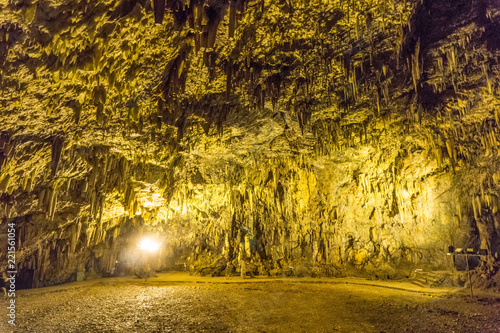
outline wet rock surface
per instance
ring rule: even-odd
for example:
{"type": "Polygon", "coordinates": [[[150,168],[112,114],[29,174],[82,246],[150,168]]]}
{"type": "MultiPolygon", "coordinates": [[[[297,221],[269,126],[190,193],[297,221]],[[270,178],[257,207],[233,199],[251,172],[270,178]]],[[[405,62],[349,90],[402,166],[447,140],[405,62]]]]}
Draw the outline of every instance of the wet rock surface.
{"type": "MultiPolygon", "coordinates": [[[[288,273],[292,266],[304,276],[340,276],[361,274],[393,279],[407,276],[416,269],[440,270],[453,268],[452,258],[444,255],[449,246],[486,250],[478,273],[488,287],[497,288],[500,252],[500,39],[499,0],[311,1],[241,0],[196,0],[158,1],[168,7],[164,14],[149,1],[15,0],[0,2],[0,245],[7,241],[7,223],[16,224],[16,254],[19,288],[41,287],[71,281],[83,270],[94,276],[111,276],[117,260],[133,267],[139,260],[128,254],[136,249],[136,237],[148,232],[156,234],[162,243],[162,262],[153,269],[171,268],[181,258],[192,272],[218,275],[229,260],[235,267],[256,265],[255,274],[276,276],[288,273]]],[[[6,263],[6,247],[0,247],[0,266],[6,263]]]]}
{"type": "Polygon", "coordinates": [[[383,287],[357,284],[335,283],[316,283],[287,280],[262,282],[257,279],[251,279],[241,282],[210,283],[211,280],[194,282],[157,281],[153,279],[145,284],[143,280],[113,281],[102,280],[98,283],[78,285],[70,288],[62,287],[24,291],[17,299],[18,315],[16,332],[499,332],[500,322],[500,298],[479,297],[471,301],[468,297],[436,292],[427,293],[396,289],[389,282],[383,287]]]}

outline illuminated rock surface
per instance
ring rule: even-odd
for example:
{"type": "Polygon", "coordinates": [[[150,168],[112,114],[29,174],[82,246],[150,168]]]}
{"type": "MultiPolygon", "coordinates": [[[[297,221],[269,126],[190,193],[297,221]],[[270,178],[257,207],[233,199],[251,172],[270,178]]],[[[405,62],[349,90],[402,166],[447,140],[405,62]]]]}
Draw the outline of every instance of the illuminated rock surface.
{"type": "MultiPolygon", "coordinates": [[[[180,1],[166,1],[167,10],[161,25],[156,25],[151,1],[1,0],[0,6],[0,242],[4,244],[8,222],[16,222],[18,286],[27,288],[73,281],[81,271],[88,278],[113,274],[118,259],[129,274],[137,261],[137,244],[142,234],[154,234],[162,243],[158,260],[152,259],[151,266],[156,269],[182,267],[203,275],[238,274],[243,260],[247,272],[256,275],[342,276],[357,275],[391,279],[411,277],[415,270],[452,269],[451,257],[445,255],[449,246],[488,250],[489,256],[482,256],[475,277],[482,285],[497,288],[500,225],[499,200],[499,82],[500,12],[497,0],[311,1],[237,1],[192,1],[188,8],[180,1]]],[[[5,247],[0,248],[2,264],[6,260],[5,247]]]]}

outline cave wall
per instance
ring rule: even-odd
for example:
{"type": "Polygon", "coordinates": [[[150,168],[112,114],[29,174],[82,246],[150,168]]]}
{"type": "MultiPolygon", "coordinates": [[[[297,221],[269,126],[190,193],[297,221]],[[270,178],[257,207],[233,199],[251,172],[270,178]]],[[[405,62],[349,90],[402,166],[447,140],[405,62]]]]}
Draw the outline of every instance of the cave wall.
{"type": "Polygon", "coordinates": [[[392,278],[408,276],[415,269],[450,269],[453,265],[445,254],[449,245],[490,250],[482,259],[489,275],[497,271],[500,230],[499,201],[499,78],[498,56],[499,1],[296,1],[167,1],[164,15],[149,1],[22,1],[0,3],[0,176],[2,245],[7,237],[7,223],[16,223],[18,272],[27,286],[40,286],[73,280],[76,272],[86,270],[89,276],[112,274],[116,260],[135,262],[130,258],[140,234],[151,233],[163,240],[158,268],[173,268],[177,261],[202,274],[222,274],[229,261],[236,270],[244,259],[255,273],[280,275],[293,269],[303,275],[333,276],[363,274],[392,278]]]}

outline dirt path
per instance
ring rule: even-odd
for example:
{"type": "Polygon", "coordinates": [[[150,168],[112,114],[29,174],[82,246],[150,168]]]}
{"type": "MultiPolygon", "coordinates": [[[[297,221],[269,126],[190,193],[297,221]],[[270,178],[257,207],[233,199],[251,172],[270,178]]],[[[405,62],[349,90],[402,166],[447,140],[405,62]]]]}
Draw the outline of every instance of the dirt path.
{"type": "Polygon", "coordinates": [[[288,332],[500,332],[500,299],[491,297],[479,297],[473,301],[464,296],[441,293],[426,293],[401,290],[370,285],[338,283],[317,283],[290,281],[251,281],[224,283],[201,283],[195,280],[186,282],[152,280],[145,284],[139,280],[122,280],[116,279],[97,282],[21,291],[17,298],[17,326],[14,332],[288,332]]]}

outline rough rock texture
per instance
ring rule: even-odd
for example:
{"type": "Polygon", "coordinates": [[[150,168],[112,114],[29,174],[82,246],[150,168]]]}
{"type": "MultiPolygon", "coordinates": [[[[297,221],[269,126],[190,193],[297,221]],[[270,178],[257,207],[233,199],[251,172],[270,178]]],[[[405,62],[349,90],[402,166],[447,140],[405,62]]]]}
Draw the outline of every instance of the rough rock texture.
{"type": "MultiPolygon", "coordinates": [[[[279,333],[298,332],[418,332],[437,333],[441,332],[498,333],[500,304],[499,298],[481,296],[471,303],[470,298],[436,289],[419,292],[404,290],[405,283],[378,281],[380,286],[357,284],[362,280],[346,279],[341,283],[325,279],[313,281],[304,279],[299,281],[292,279],[267,281],[263,279],[243,280],[237,278],[230,280],[212,278],[208,281],[198,276],[197,282],[178,282],[161,281],[161,277],[147,282],[126,279],[85,281],[81,283],[18,292],[19,316],[16,329],[23,332],[128,332],[132,331],[147,332],[275,332],[279,333]]],[[[0,315],[7,311],[4,307],[0,307],[0,315]]],[[[1,332],[11,332],[7,327],[1,332]]]]}
{"type": "Polygon", "coordinates": [[[137,239],[143,233],[152,233],[162,240],[163,250],[155,267],[171,267],[180,259],[200,274],[222,274],[241,270],[243,261],[248,273],[332,276],[363,273],[385,278],[408,276],[415,268],[435,269],[452,268],[447,245],[487,249],[489,254],[481,258],[481,274],[486,281],[497,272],[500,239],[499,186],[500,67],[499,60],[500,0],[255,1],[167,0],[165,16],[147,0],[0,1],[0,212],[2,245],[7,236],[7,223],[16,222],[19,278],[26,287],[46,285],[71,280],[79,270],[101,275],[113,273],[116,259],[133,264],[137,239]]]}

